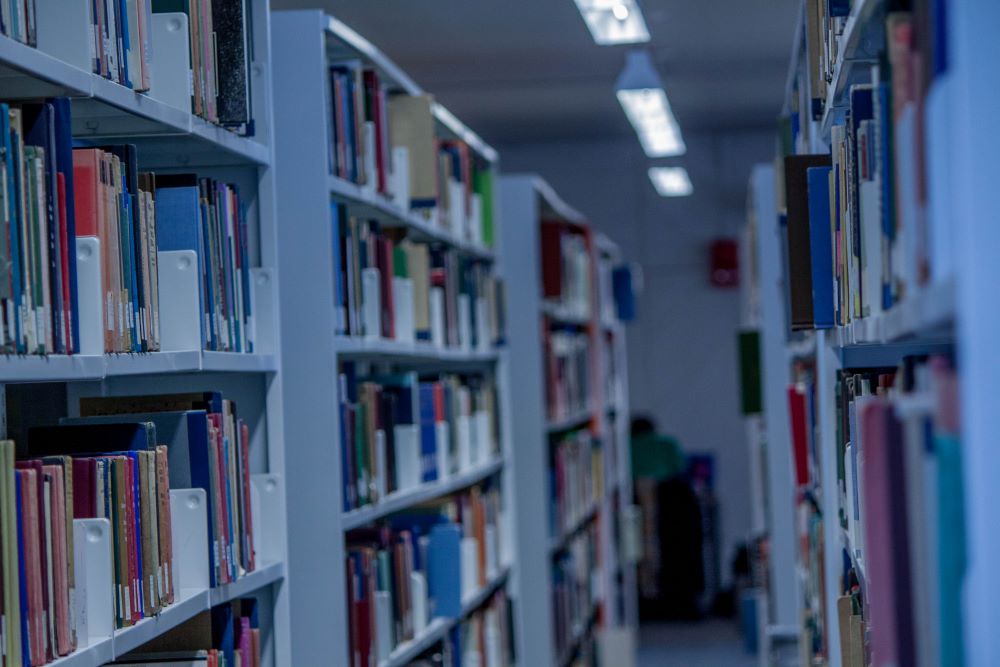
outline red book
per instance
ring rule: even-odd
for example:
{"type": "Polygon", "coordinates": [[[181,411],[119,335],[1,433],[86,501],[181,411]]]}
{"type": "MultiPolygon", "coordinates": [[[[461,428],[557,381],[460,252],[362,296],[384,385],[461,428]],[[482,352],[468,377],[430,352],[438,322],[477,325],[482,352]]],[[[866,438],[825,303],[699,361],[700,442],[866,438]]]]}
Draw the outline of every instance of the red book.
{"type": "Polygon", "coordinates": [[[866,593],[870,614],[872,665],[912,665],[917,663],[914,651],[914,634],[911,597],[907,511],[902,433],[900,425],[893,415],[893,406],[884,400],[874,400],[865,406],[859,416],[861,441],[865,454],[865,462],[861,482],[864,490],[866,579],[869,587],[866,593]]]}
{"type": "Polygon", "coordinates": [[[97,514],[95,491],[96,460],[88,458],[73,458],[73,501],[74,519],[96,518],[97,514]]]}
{"type": "Polygon", "coordinates": [[[248,426],[241,419],[239,423],[240,437],[240,447],[242,477],[244,523],[243,527],[245,566],[248,572],[256,569],[256,565],[253,536],[253,526],[251,500],[251,489],[249,443],[250,438],[248,426]]]}
{"type": "Polygon", "coordinates": [[[232,581],[231,558],[232,552],[229,538],[230,530],[228,511],[229,503],[226,481],[227,477],[226,473],[227,469],[223,449],[223,430],[221,414],[209,414],[209,418],[214,427],[213,449],[214,461],[216,488],[216,492],[214,501],[216,509],[216,523],[218,527],[219,560],[221,575],[219,583],[227,583],[232,581]]]}
{"type": "Polygon", "coordinates": [[[135,498],[134,488],[135,462],[131,457],[126,456],[122,458],[125,486],[125,505],[126,531],[125,538],[128,549],[128,576],[131,600],[131,617],[133,625],[143,618],[143,603],[140,589],[138,542],[136,533],[135,498]]]}
{"type": "Polygon", "coordinates": [[[16,473],[20,481],[22,521],[22,535],[24,567],[26,583],[28,622],[28,646],[30,650],[32,667],[45,664],[47,660],[44,648],[44,601],[42,569],[42,561],[44,550],[39,541],[43,538],[39,531],[39,520],[42,515],[38,502],[38,488],[39,478],[33,466],[23,466],[18,461],[16,473]]]}
{"type": "Polygon", "coordinates": [[[62,465],[45,465],[43,469],[49,485],[48,494],[50,511],[49,520],[51,539],[51,551],[53,578],[52,602],[50,611],[55,615],[56,647],[58,655],[63,656],[69,653],[72,649],[69,618],[70,611],[69,606],[68,557],[67,551],[65,489],[62,465]]]}
{"type": "Polygon", "coordinates": [[[809,483],[808,454],[807,407],[805,392],[795,384],[788,388],[789,411],[791,426],[791,436],[796,475],[796,484],[800,486],[809,483]]]}
{"type": "Polygon", "coordinates": [[[99,176],[101,155],[102,151],[98,149],[73,149],[74,202],[77,236],[85,236],[100,237],[100,219],[98,206],[103,196],[99,176]]]}
{"type": "MultiPolygon", "coordinates": [[[[37,581],[32,582],[29,574],[29,585],[37,585],[36,598],[39,634],[39,651],[44,651],[45,659],[37,664],[42,664],[53,659],[51,642],[46,639],[49,634],[45,621],[48,617],[50,596],[49,585],[47,576],[49,557],[45,535],[47,520],[43,502],[45,497],[43,463],[37,460],[15,462],[16,469],[31,472],[30,481],[32,487],[29,491],[32,509],[31,520],[31,537],[34,547],[32,554],[33,566],[37,567],[37,581]]],[[[32,651],[32,664],[35,664],[36,654],[40,659],[43,654],[32,651]]]]}
{"type": "Polygon", "coordinates": [[[543,222],[541,226],[541,250],[543,281],[543,297],[558,299],[562,294],[562,236],[564,232],[563,226],[558,223],[548,222],[543,222]]]}

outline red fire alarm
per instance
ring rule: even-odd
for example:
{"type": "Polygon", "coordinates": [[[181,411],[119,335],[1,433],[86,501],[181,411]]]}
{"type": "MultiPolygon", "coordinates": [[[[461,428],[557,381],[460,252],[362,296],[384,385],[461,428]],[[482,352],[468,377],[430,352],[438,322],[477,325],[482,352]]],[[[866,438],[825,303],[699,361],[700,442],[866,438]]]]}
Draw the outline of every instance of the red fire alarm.
{"type": "Polygon", "coordinates": [[[732,239],[717,239],[710,244],[710,281],[713,286],[724,288],[730,288],[737,287],[739,283],[739,253],[737,240],[732,239]]]}

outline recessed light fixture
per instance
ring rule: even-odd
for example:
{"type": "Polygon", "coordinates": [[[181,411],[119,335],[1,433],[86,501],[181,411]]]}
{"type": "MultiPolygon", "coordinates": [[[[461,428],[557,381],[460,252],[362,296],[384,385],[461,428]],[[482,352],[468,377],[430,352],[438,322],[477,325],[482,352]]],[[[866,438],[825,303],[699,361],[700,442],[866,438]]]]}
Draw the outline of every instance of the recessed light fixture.
{"type": "Polygon", "coordinates": [[[682,167],[653,167],[648,170],[649,176],[658,194],[665,197],[677,197],[688,196],[693,193],[693,187],[686,169],[682,167]]]}
{"type": "Polygon", "coordinates": [[[679,127],[649,53],[644,51],[636,51],[628,54],[626,64],[616,84],[616,95],[636,133],[647,157],[667,157],[681,155],[686,152],[686,147],[679,127]]]}
{"type": "Polygon", "coordinates": [[[636,0],[575,0],[577,6],[596,43],[600,45],[609,45],[648,42],[650,37],[644,18],[636,0]]]}

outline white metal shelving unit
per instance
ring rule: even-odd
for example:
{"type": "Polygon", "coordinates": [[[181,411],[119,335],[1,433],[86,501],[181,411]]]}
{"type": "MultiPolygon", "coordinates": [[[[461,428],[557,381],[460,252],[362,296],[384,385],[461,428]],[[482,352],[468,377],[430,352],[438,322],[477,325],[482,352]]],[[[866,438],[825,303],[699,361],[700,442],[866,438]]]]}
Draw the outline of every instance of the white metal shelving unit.
{"type": "MultiPolygon", "coordinates": [[[[996,351],[997,309],[982,306],[1000,277],[1000,237],[993,221],[1000,210],[1000,191],[991,182],[988,164],[1000,140],[987,116],[1000,100],[996,88],[982,85],[990,76],[988,63],[1000,58],[1000,47],[988,28],[1000,19],[1000,5],[982,0],[968,3],[951,3],[947,8],[948,71],[938,75],[927,94],[925,128],[928,138],[928,215],[949,220],[952,236],[934,256],[946,270],[932,269],[932,280],[883,313],[785,343],[785,333],[764,332],[765,393],[769,392],[768,374],[776,372],[766,353],[776,344],[785,347],[785,359],[813,359],[816,368],[821,504],[830,511],[840,507],[836,481],[836,419],[833,390],[836,373],[843,368],[892,367],[905,356],[955,350],[959,366],[968,564],[964,592],[965,663],[977,667],[995,664],[1000,658],[1000,640],[994,630],[999,616],[994,602],[1000,586],[994,561],[1000,551],[992,508],[997,505],[1000,461],[995,444],[1000,421],[995,399],[1000,391],[1000,356],[996,351]]],[[[851,85],[870,78],[870,68],[885,43],[886,0],[855,0],[836,51],[842,55],[829,83],[822,118],[813,121],[803,110],[796,153],[827,153],[831,126],[842,122],[851,85]]],[[[838,520],[832,518],[824,522],[827,616],[828,665],[842,665],[835,598],[841,593],[837,573],[845,548],[863,580],[865,576],[864,562],[858,561],[838,520]]],[[[797,24],[786,91],[785,113],[789,112],[797,78],[800,110],[809,98],[803,11],[797,24]]],[[[782,277],[763,275],[768,265],[761,263],[762,304],[783,309],[783,285],[776,292],[770,288],[782,277]]],[[[772,168],[761,165],[751,180],[751,190],[773,200],[775,186],[772,168]]],[[[785,432],[778,440],[769,440],[769,446],[790,452],[785,403],[781,401],[785,432]]],[[[773,543],[771,559],[795,557],[794,545],[783,552],[773,543]]],[[[775,211],[766,211],[770,217],[760,219],[761,230],[775,225],[775,211]]],[[[763,230],[757,244],[765,247],[763,230]]],[[[766,407],[768,420],[774,408],[766,407]]],[[[779,371],[787,375],[788,363],[779,371]]]]}
{"type": "MultiPolygon", "coordinates": [[[[378,71],[383,84],[395,93],[417,95],[423,92],[402,70],[362,36],[338,20],[317,10],[274,12],[276,145],[279,218],[285,222],[279,233],[281,278],[280,311],[285,327],[283,338],[285,438],[294,445],[288,450],[289,568],[291,572],[293,665],[348,665],[349,647],[345,553],[346,532],[424,502],[448,496],[500,475],[505,481],[510,440],[507,425],[507,352],[503,350],[462,350],[417,343],[334,335],[333,268],[330,201],[346,203],[350,214],[406,229],[408,238],[444,243],[471,258],[494,263],[500,260],[495,249],[471,244],[400,208],[378,194],[330,175],[327,154],[327,107],[328,65],[339,61],[358,60],[378,71]],[[494,461],[439,481],[389,495],[373,505],[343,513],[338,404],[338,363],[351,360],[430,371],[480,371],[496,380],[500,405],[502,455],[494,461]]],[[[402,665],[441,642],[457,624],[482,606],[495,591],[507,586],[507,563],[504,568],[478,595],[464,601],[460,619],[435,619],[420,636],[398,646],[379,667],[402,665]]],[[[497,153],[438,104],[433,107],[437,136],[462,138],[481,161],[495,166],[497,153]]]]}
{"type": "MultiPolygon", "coordinates": [[[[535,175],[505,175],[501,180],[502,234],[503,246],[518,249],[517,263],[501,269],[510,294],[518,296],[509,303],[510,376],[521,380],[512,401],[512,453],[515,543],[517,568],[512,593],[515,604],[515,620],[519,665],[569,665],[584,643],[608,630],[636,629],[637,616],[633,565],[619,562],[619,549],[613,528],[625,506],[631,504],[631,478],[627,434],[628,405],[624,332],[619,323],[601,320],[597,298],[596,264],[593,273],[594,292],[590,318],[583,318],[558,311],[542,301],[540,226],[541,220],[561,220],[586,228],[586,219],[560,199],[544,181],[535,175]],[[604,476],[602,494],[566,529],[553,536],[547,509],[550,503],[550,472],[549,449],[552,435],[578,428],[589,428],[602,442],[604,476]],[[595,370],[589,410],[555,421],[547,420],[543,350],[540,337],[543,316],[558,325],[580,327],[591,335],[594,352],[590,366],[595,370]],[[601,568],[591,576],[591,592],[595,603],[584,624],[573,629],[571,643],[557,656],[553,614],[552,557],[595,521],[599,522],[601,568]],[[602,373],[604,354],[616,354],[620,389],[614,397],[606,395],[602,373]],[[612,428],[618,440],[613,462],[610,445],[612,428]],[[538,545],[548,545],[548,558],[540,558],[538,545]],[[611,335],[613,344],[605,348],[603,337],[611,335]],[[620,612],[616,601],[620,594],[625,599],[620,612]]],[[[617,258],[617,248],[608,239],[596,235],[593,245],[592,265],[602,252],[606,258],[617,258]]]]}
{"type": "MultiPolygon", "coordinates": [[[[253,58],[251,72],[255,136],[242,137],[193,115],[63,62],[45,52],[0,35],[0,97],[6,101],[56,96],[70,97],[74,140],[136,144],[140,168],[147,170],[189,171],[238,184],[248,207],[254,288],[257,352],[250,354],[180,350],[144,354],[19,356],[0,357],[0,387],[32,383],[58,383],[66,389],[42,389],[52,414],[76,415],[78,397],[217,390],[235,400],[251,431],[251,465],[260,502],[255,504],[255,519],[266,534],[257,535],[258,569],[229,584],[213,588],[203,585],[183,589],[179,600],[157,615],[128,628],[80,638],[79,650],[50,664],[62,667],[98,667],[212,607],[247,595],[259,598],[264,665],[291,665],[289,614],[285,553],[284,454],[280,328],[274,309],[277,258],[272,134],[270,14],[268,0],[250,0],[253,58]]],[[[198,550],[196,543],[185,552],[175,540],[175,560],[184,579],[183,563],[207,562],[209,549],[198,550]]],[[[91,596],[111,587],[94,584],[87,589],[91,596]]],[[[183,520],[175,520],[175,534],[183,520]]],[[[161,295],[171,288],[161,284],[161,295]]]]}

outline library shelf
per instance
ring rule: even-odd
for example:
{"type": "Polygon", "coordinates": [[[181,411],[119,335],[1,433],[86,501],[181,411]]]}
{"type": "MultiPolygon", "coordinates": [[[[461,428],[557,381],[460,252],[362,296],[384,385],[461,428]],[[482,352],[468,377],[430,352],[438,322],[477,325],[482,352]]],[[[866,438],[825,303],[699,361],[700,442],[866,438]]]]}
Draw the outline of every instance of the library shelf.
{"type": "Polygon", "coordinates": [[[591,422],[594,417],[593,411],[589,408],[577,411],[564,417],[556,419],[548,420],[546,424],[546,429],[549,434],[553,434],[587,426],[591,422]]]}
{"type": "Polygon", "coordinates": [[[276,562],[263,566],[232,583],[211,589],[185,589],[179,592],[179,600],[165,608],[156,616],[144,619],[133,626],[116,630],[113,636],[95,642],[49,664],[53,667],[94,667],[116,659],[132,651],[158,636],[216,605],[225,603],[263,589],[284,579],[285,573],[284,563],[276,562]]]}
{"type": "Polygon", "coordinates": [[[508,575],[508,569],[504,568],[484,586],[463,601],[460,617],[456,618],[446,618],[440,617],[433,619],[419,635],[398,645],[385,660],[379,662],[377,667],[401,667],[409,664],[421,654],[443,640],[453,628],[483,605],[495,592],[505,585],[508,575]]]}
{"type": "Polygon", "coordinates": [[[842,348],[857,345],[885,344],[903,340],[926,338],[941,338],[943,333],[946,338],[955,318],[956,290],[954,280],[946,280],[939,283],[930,285],[910,295],[888,310],[875,316],[860,319],[846,326],[838,328],[832,339],[836,345],[842,348]]]}
{"type": "Polygon", "coordinates": [[[444,497],[488,479],[503,469],[503,458],[497,458],[489,463],[478,465],[467,471],[459,472],[443,480],[423,484],[411,489],[407,489],[389,494],[379,502],[343,513],[341,519],[342,530],[347,531],[364,526],[374,521],[418,504],[444,497]]]}
{"type": "Polygon", "coordinates": [[[330,194],[346,203],[357,212],[378,221],[386,227],[405,227],[415,239],[435,241],[445,243],[467,255],[485,261],[492,261],[496,258],[492,249],[457,237],[446,229],[414,213],[402,210],[389,200],[368,189],[346,180],[330,175],[327,180],[330,194]]]}
{"type": "Polygon", "coordinates": [[[338,336],[334,338],[334,350],[342,358],[388,361],[405,361],[414,363],[451,364],[482,364],[494,362],[499,358],[499,352],[495,350],[478,351],[447,347],[440,347],[424,342],[406,343],[393,340],[360,337],[338,336]]]}
{"type": "Polygon", "coordinates": [[[264,166],[270,163],[271,152],[269,147],[251,138],[240,136],[181,109],[172,106],[64,62],[40,50],[20,43],[8,37],[0,37],[0,77],[4,82],[4,96],[8,99],[29,99],[41,97],[64,96],[73,99],[73,133],[75,138],[86,140],[126,138],[140,145],[143,161],[150,157],[145,149],[186,156],[185,164],[243,164],[264,166]]]}
{"type": "Polygon", "coordinates": [[[880,0],[857,0],[853,4],[843,31],[838,40],[840,58],[834,67],[834,71],[828,88],[822,117],[819,126],[824,139],[829,139],[831,129],[837,119],[842,116],[847,104],[846,97],[849,93],[850,87],[861,78],[869,75],[865,70],[877,62],[877,51],[884,39],[884,25],[875,19],[883,14],[884,1],[880,0]]]}
{"type": "Polygon", "coordinates": [[[209,372],[258,373],[270,373],[278,371],[278,363],[276,357],[270,354],[248,354],[231,352],[190,351],[94,355],[9,355],[0,357],[0,382],[64,382],[101,380],[108,377],[209,372]]]}
{"type": "Polygon", "coordinates": [[[553,538],[550,543],[549,550],[550,555],[558,554],[566,548],[571,540],[575,536],[591,522],[595,519],[601,507],[601,502],[594,500],[582,514],[571,523],[570,527],[564,530],[558,535],[553,538]]]}

